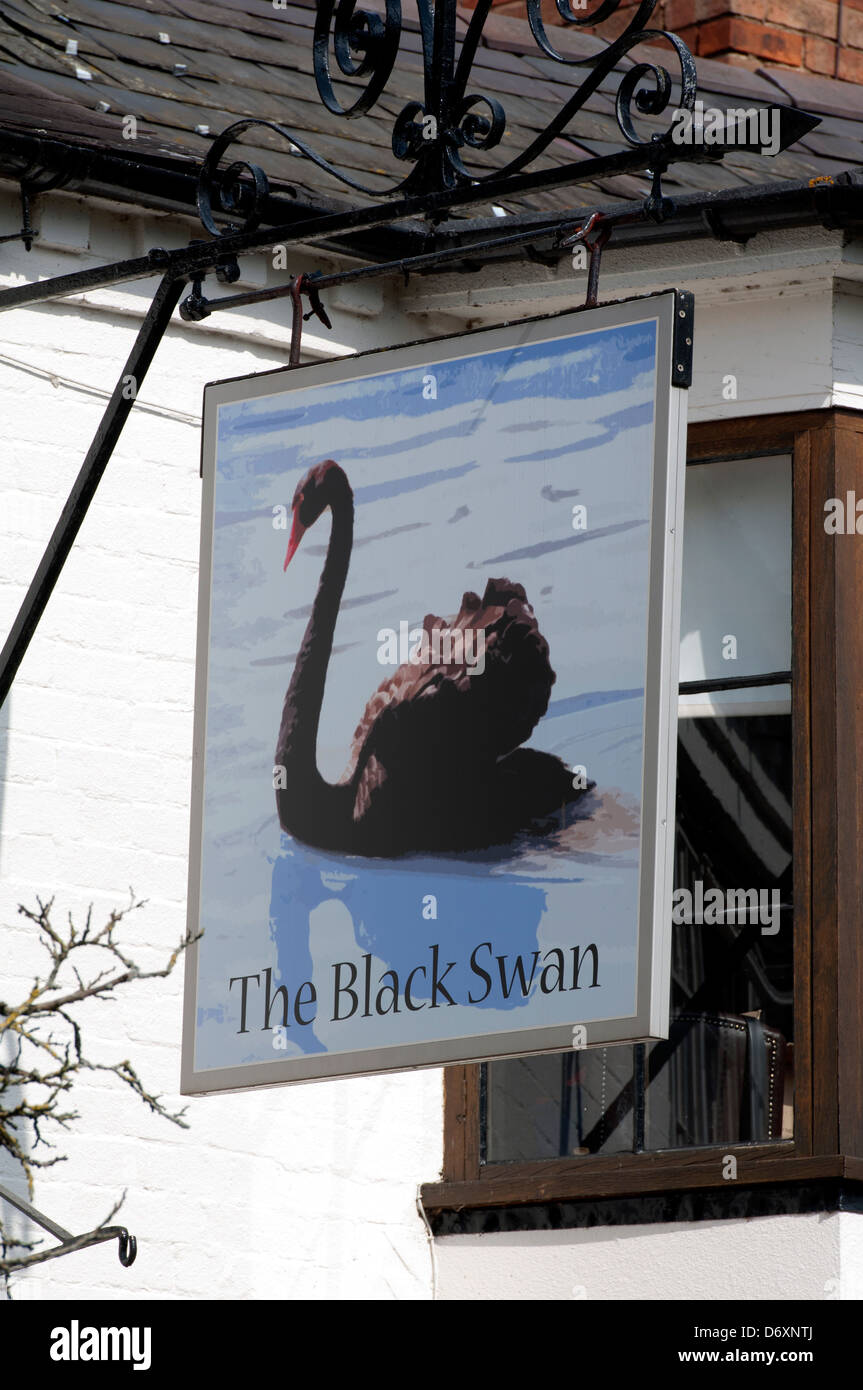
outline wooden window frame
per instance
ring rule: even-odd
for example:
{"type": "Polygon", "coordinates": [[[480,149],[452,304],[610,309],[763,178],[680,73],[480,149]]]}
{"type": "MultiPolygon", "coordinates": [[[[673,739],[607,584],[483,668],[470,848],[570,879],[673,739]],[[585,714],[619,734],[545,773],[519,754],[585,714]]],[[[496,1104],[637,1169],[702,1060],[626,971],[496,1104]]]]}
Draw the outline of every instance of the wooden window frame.
{"type": "Polygon", "coordinates": [[[792,458],[792,735],[793,761],[795,1091],[794,1140],[531,1162],[480,1163],[480,1064],[445,1067],[443,1180],[422,1187],[422,1202],[429,1216],[466,1208],[487,1208],[727,1187],[722,1161],[730,1152],[737,1160],[737,1186],[863,1176],[863,538],[825,533],[825,502],[853,492],[863,500],[863,412],[830,409],[691,424],[688,433],[688,463],[702,463],[782,453],[792,458]]]}

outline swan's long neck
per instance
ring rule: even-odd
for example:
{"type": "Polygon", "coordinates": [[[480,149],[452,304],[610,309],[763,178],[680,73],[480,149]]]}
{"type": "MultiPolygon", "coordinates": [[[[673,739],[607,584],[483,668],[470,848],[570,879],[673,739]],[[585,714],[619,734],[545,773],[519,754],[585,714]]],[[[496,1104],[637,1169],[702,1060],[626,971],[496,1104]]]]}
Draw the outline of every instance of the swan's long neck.
{"type": "Polygon", "coordinates": [[[351,497],[340,497],[332,504],[332,522],[330,540],[314,603],[286,695],[276,754],[276,762],[300,770],[317,769],[316,747],[320,715],[336,623],[349,565],[353,536],[353,503],[351,497]]]}
{"type": "Polygon", "coordinates": [[[354,512],[352,495],[346,481],[331,501],[332,521],[329,544],[315,599],[285,699],[275,758],[276,767],[284,769],[285,789],[277,792],[280,818],[284,830],[303,838],[313,827],[319,838],[322,828],[318,823],[339,818],[343,811],[344,790],[324,781],[317,768],[317,741],[319,722],[335,628],[352,549],[354,512]]]}

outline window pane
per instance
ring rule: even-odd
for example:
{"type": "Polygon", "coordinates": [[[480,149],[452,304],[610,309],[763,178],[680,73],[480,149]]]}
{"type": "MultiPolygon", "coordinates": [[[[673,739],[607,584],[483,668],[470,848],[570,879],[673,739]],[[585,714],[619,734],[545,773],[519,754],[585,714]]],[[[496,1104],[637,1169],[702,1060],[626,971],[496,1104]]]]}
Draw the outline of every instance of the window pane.
{"type": "Polygon", "coordinates": [[[625,1100],[633,1076],[633,1049],[627,1046],[493,1062],[486,1067],[485,1118],[485,1161],[524,1161],[601,1152],[610,1153],[633,1151],[633,1110],[625,1100]]]}
{"type": "Polygon", "coordinates": [[[785,1082],[790,1093],[793,991],[790,716],[740,716],[729,719],[682,720],[679,725],[676,887],[688,890],[688,898],[678,900],[686,918],[699,917],[703,920],[674,926],[672,962],[672,1027],[669,1042],[652,1046],[648,1057],[646,1143],[653,1148],[693,1144],[754,1141],[782,1137],[785,1082]]]}
{"type": "MultiPolygon", "coordinates": [[[[788,671],[791,665],[791,505],[790,458],[776,457],[691,466],[686,471],[680,683],[788,671]]],[[[730,706],[776,705],[785,693],[774,688],[725,692],[715,697],[683,696],[681,713],[690,705],[724,713],[730,706]]]]}
{"type": "MultiPolygon", "coordinates": [[[[792,851],[790,687],[786,684],[683,696],[679,705],[675,886],[688,894],[673,933],[670,1038],[660,1043],[489,1063],[483,1070],[483,1159],[490,1162],[791,1138],[793,1063],[792,851]]],[[[680,682],[706,681],[787,671],[791,664],[791,471],[787,456],[700,465],[687,469],[680,682]]]]}
{"type": "Polygon", "coordinates": [[[494,1162],[701,1145],[752,1142],[790,1137],[793,1055],[791,889],[791,721],[788,715],[752,715],[723,719],[682,720],[679,727],[675,882],[689,897],[676,899],[678,914],[687,919],[674,927],[672,957],[672,1023],[669,1040],[643,1048],[627,1046],[487,1064],[484,1103],[485,1160],[494,1162]]]}

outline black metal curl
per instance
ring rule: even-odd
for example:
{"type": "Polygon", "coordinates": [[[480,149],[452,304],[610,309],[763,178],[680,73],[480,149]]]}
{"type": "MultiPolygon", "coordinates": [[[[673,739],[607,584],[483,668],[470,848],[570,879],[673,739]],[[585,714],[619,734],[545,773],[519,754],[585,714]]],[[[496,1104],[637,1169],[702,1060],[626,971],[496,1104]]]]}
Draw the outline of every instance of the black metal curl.
{"type": "MultiPolygon", "coordinates": [[[[542,0],[527,0],[527,13],[529,25],[537,43],[549,57],[565,65],[576,66],[589,64],[596,59],[567,56],[554,47],[547,34],[541,12],[542,0]]],[[[603,0],[597,9],[588,14],[578,14],[573,11],[569,0],[556,0],[556,7],[565,24],[581,28],[597,26],[616,13],[622,0],[603,0]]],[[[636,33],[644,30],[649,23],[659,0],[641,0],[640,6],[627,27],[626,33],[636,33]]]]}
{"type": "Polygon", "coordinates": [[[459,109],[456,128],[452,137],[452,146],[449,153],[450,163],[463,178],[473,179],[475,175],[468,170],[458,152],[458,147],[465,146],[480,150],[489,150],[498,145],[505,131],[506,119],[504,109],[495,98],[475,95],[464,98],[459,109]],[[489,110],[489,116],[478,113],[474,108],[484,104],[489,110]]]}
{"type": "Polygon", "coordinates": [[[457,129],[461,144],[465,144],[473,148],[487,150],[495,147],[500,141],[505,131],[506,117],[502,105],[494,98],[482,95],[471,95],[463,100],[457,114],[457,129]],[[479,105],[485,105],[490,113],[490,118],[479,114],[473,109],[479,105]]]}
{"type": "MultiPolygon", "coordinates": [[[[628,142],[635,147],[650,143],[652,136],[645,140],[639,138],[632,121],[631,109],[633,97],[637,110],[643,114],[660,115],[669,107],[672,93],[672,82],[668,70],[656,63],[642,62],[633,66],[622,78],[616,95],[616,115],[619,128],[628,142]],[[639,89],[639,83],[649,79],[656,83],[652,90],[639,89]]],[[[656,30],[628,36],[625,51],[649,40],[667,40],[673,47],[680,63],[681,94],[678,109],[693,111],[697,93],[697,74],[695,64],[688,47],[678,36],[667,31],[656,30]]]]}
{"type": "MultiPolygon", "coordinates": [[[[130,1234],[126,1227],[110,1226],[104,1226],[93,1233],[92,1243],[103,1243],[115,1238],[118,1240],[118,1258],[123,1267],[128,1268],[135,1262],[137,1255],[137,1241],[135,1236],[130,1234]]],[[[70,1237],[69,1244],[75,1245],[75,1237],[70,1237]]]]}
{"type": "Polygon", "coordinates": [[[392,147],[395,157],[401,160],[412,160],[419,156],[426,138],[424,132],[427,127],[423,123],[427,116],[425,108],[420,101],[409,102],[399,113],[394,124],[392,139],[392,147]]]}
{"type": "Polygon", "coordinates": [[[336,168],[311,148],[301,137],[275,122],[258,118],[243,118],[225,129],[213,142],[203,162],[197,186],[197,207],[202,224],[213,237],[238,231],[247,232],[256,230],[262,219],[270,187],[266,174],[256,165],[246,160],[234,161],[220,180],[218,176],[219,164],[227,149],[246,131],[252,128],[265,128],[278,135],[294,147],[297,153],[348,186],[372,196],[383,196],[398,191],[399,185],[377,189],[361,183],[336,168]],[[230,214],[238,211],[246,216],[242,226],[231,225],[220,229],[215,219],[215,210],[230,214]],[[251,175],[252,185],[240,182],[243,171],[251,175]]]}
{"type": "MultiPolygon", "coordinates": [[[[565,128],[605,78],[631,49],[651,41],[666,40],[672,44],[681,66],[681,86],[680,109],[694,110],[697,87],[696,67],[689,49],[677,35],[661,30],[639,30],[631,26],[601,53],[577,63],[591,70],[554,119],[526,149],[502,168],[483,176],[471,176],[479,183],[491,179],[498,180],[518,172],[534,161],[565,128]]],[[[636,109],[645,114],[661,114],[670,103],[672,88],[671,78],[666,69],[657,64],[642,62],[625,74],[620,83],[616,105],[617,121],[622,134],[635,147],[648,146],[652,138],[640,141],[632,122],[631,108],[634,95],[636,109]],[[637,91],[638,83],[651,76],[656,84],[653,92],[637,91]]],[[[653,8],[657,0],[643,0],[633,25],[639,18],[646,7],[653,8]]]]}
{"type": "Polygon", "coordinates": [[[137,1241],[135,1235],[130,1235],[126,1228],[120,1228],[118,1232],[118,1254],[120,1262],[123,1267],[130,1267],[134,1262],[137,1255],[137,1241]]]}
{"type": "Polygon", "coordinates": [[[619,126],[630,143],[640,143],[633,127],[630,111],[633,97],[638,110],[644,114],[660,114],[667,107],[671,94],[671,80],[667,69],[648,63],[639,63],[631,68],[622,78],[616,97],[616,113],[619,126]],[[639,88],[639,84],[650,77],[654,77],[656,85],[652,92],[639,88]]]}
{"type": "Polygon", "coordinates": [[[257,122],[249,119],[232,124],[214,140],[203,162],[197,187],[197,205],[200,218],[206,230],[215,238],[222,233],[215,220],[214,202],[220,212],[231,214],[240,212],[246,216],[241,228],[232,225],[224,231],[255,231],[260,224],[264,203],[269,193],[269,182],[264,171],[248,161],[237,161],[231,164],[221,181],[217,178],[219,164],[225,151],[243,132],[257,122]],[[240,183],[243,171],[251,175],[253,187],[240,183]]]}
{"type": "MultiPolygon", "coordinates": [[[[456,151],[465,146],[480,150],[489,150],[498,145],[505,131],[506,117],[502,105],[494,98],[481,95],[472,95],[463,99],[457,110],[453,128],[444,131],[442,141],[447,147],[450,164],[467,178],[472,177],[462,163],[456,151]],[[476,110],[480,105],[488,109],[487,115],[476,110]]],[[[438,142],[436,117],[429,115],[421,102],[411,102],[404,107],[397,118],[393,133],[392,146],[395,156],[401,160],[418,159],[430,144],[438,142]]]]}
{"type": "Polygon", "coordinates": [[[236,213],[242,216],[246,213],[246,219],[243,230],[256,230],[259,224],[261,211],[265,200],[269,194],[269,182],[265,173],[260,167],[245,160],[239,160],[231,164],[222,176],[219,193],[222,210],[229,215],[236,213]],[[252,177],[252,188],[242,181],[244,173],[252,177]]]}
{"type": "Polygon", "coordinates": [[[356,9],[357,0],[332,0],[318,0],[313,42],[313,58],[315,79],[322,102],[334,114],[354,118],[366,113],[375,105],[391,74],[399,48],[402,20],[400,0],[386,0],[384,19],[374,12],[356,9]],[[335,11],[333,46],[339,69],[345,76],[362,78],[370,75],[370,81],[351,106],[344,108],[336,97],[330,75],[329,52],[330,32],[335,11]],[[354,60],[354,54],[361,55],[358,62],[354,60]]]}

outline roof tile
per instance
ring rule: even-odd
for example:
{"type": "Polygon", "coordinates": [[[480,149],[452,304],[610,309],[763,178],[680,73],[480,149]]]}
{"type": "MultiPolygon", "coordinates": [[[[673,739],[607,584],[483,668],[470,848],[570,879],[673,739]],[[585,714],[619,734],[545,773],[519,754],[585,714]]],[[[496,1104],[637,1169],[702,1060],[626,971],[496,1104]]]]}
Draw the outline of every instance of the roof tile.
{"type": "Polygon", "coordinates": [[[768,78],[797,106],[817,114],[826,113],[838,116],[852,115],[863,119],[863,88],[855,84],[788,69],[766,67],[759,70],[760,74],[768,78]]]}
{"type": "MultiPolygon", "coordinates": [[[[35,129],[40,113],[32,91],[45,92],[45,124],[72,139],[97,140],[129,155],[117,117],[135,113],[152,148],[201,159],[215,133],[247,115],[277,122],[360,182],[377,185],[404,177],[408,166],[394,159],[391,146],[392,122],[407,101],[422,98],[422,46],[415,19],[407,18],[395,69],[373,112],[349,124],[320,103],[312,71],[312,29],[316,16],[315,0],[294,0],[275,12],[269,0],[4,0],[0,23],[0,150],[3,128],[35,129]],[[67,38],[78,39],[78,55],[65,53],[67,38]],[[77,67],[92,73],[90,82],[75,77],[77,67]],[[210,126],[210,136],[196,135],[196,124],[210,126]],[[111,106],[107,115],[96,109],[100,101],[111,106]]],[[[787,178],[805,179],[838,170],[842,162],[858,163],[863,145],[863,90],[848,84],[769,67],[755,72],[699,58],[699,97],[713,105],[786,100],[827,116],[824,126],[774,161],[733,153],[722,165],[677,163],[667,173],[668,189],[678,192],[787,178]]],[[[557,63],[542,52],[524,19],[493,13],[487,17],[467,91],[497,97],[506,109],[506,132],[499,148],[488,154],[467,150],[465,157],[478,172],[500,167],[527,148],[571,99],[590,71],[577,61],[604,49],[603,40],[579,30],[554,25],[549,40],[573,62],[557,63]]],[[[660,61],[675,76],[676,59],[667,47],[641,48],[626,55],[531,167],[626,149],[613,109],[622,71],[641,59],[660,61]]],[[[365,201],[289,149],[278,134],[256,127],[244,137],[244,152],[261,159],[269,177],[312,192],[365,201]]],[[[640,195],[649,182],[636,174],[588,180],[576,192],[579,202],[640,195]]],[[[534,210],[571,206],[576,195],[571,188],[526,194],[507,203],[534,210]]],[[[665,118],[636,117],[642,135],[667,128],[671,107],[665,118]]],[[[334,64],[337,95],[348,105],[361,84],[342,81],[334,64]]],[[[463,34],[474,12],[458,10],[458,29],[463,34]]],[[[380,12],[385,0],[364,0],[380,12]]]]}

